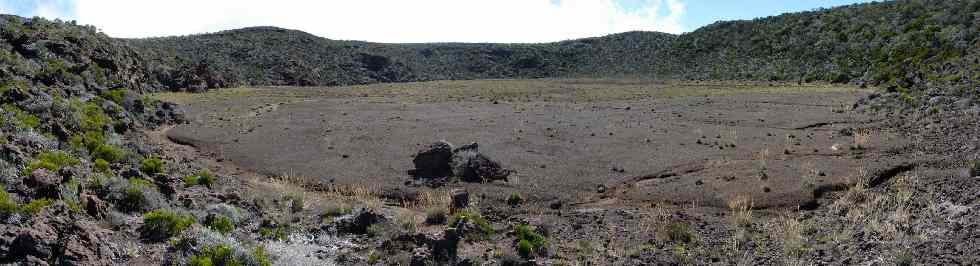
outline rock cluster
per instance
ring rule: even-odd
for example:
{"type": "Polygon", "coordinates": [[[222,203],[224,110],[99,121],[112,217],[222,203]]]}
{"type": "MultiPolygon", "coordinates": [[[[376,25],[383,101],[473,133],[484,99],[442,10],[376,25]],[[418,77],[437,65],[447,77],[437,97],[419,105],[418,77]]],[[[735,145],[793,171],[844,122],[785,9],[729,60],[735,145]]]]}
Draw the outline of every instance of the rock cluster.
{"type": "Polygon", "coordinates": [[[407,172],[417,179],[421,179],[444,182],[446,178],[456,177],[465,182],[486,182],[498,180],[508,181],[508,176],[515,171],[502,167],[500,163],[479,152],[479,147],[477,143],[473,143],[454,148],[451,143],[444,141],[437,141],[415,155],[413,161],[416,168],[407,172]]]}

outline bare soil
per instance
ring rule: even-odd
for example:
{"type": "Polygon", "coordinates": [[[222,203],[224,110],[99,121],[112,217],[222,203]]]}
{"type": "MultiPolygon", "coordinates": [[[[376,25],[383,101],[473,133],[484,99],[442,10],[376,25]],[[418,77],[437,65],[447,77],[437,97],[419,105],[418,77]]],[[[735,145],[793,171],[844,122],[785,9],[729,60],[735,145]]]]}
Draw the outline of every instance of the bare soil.
{"type": "Polygon", "coordinates": [[[855,88],[822,86],[812,87],[753,85],[732,85],[722,94],[716,85],[703,85],[573,80],[419,82],[405,85],[404,93],[390,84],[338,88],[268,88],[242,89],[187,101],[186,106],[192,121],[166,132],[171,139],[209,150],[228,162],[268,175],[292,175],[318,179],[323,182],[381,184],[385,188],[401,187],[410,178],[405,172],[412,168],[411,156],[423,146],[439,139],[459,145],[477,141],[483,152],[516,172],[509,183],[464,184],[492,198],[503,198],[516,191],[541,204],[555,198],[573,202],[593,201],[597,191],[607,191],[600,196],[635,202],[696,203],[721,207],[737,196],[750,196],[757,209],[776,206],[793,208],[813,203],[814,190],[841,186],[852,181],[857,173],[895,164],[887,152],[903,145],[897,134],[875,131],[858,150],[849,129],[876,122],[875,118],[847,112],[848,105],[867,93],[855,88]]]}

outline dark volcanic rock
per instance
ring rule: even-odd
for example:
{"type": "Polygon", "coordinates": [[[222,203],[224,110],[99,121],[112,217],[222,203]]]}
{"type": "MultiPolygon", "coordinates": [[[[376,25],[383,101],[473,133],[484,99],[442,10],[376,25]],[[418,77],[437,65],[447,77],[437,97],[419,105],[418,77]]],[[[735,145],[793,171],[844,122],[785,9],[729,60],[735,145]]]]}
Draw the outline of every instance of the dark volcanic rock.
{"type": "Polygon", "coordinates": [[[512,172],[512,170],[505,169],[497,162],[484,155],[479,152],[477,143],[472,143],[454,150],[451,163],[454,175],[467,182],[478,182],[498,180],[508,181],[508,177],[512,172]]]}
{"type": "Polygon", "coordinates": [[[366,234],[371,225],[382,223],[388,220],[385,216],[372,210],[363,208],[355,210],[352,214],[343,217],[335,221],[338,231],[355,234],[366,234]]]}
{"type": "Polygon", "coordinates": [[[421,151],[415,155],[413,162],[415,166],[414,170],[410,171],[411,175],[417,178],[430,178],[445,177],[451,175],[452,173],[449,163],[453,154],[453,145],[445,141],[438,141],[428,146],[426,150],[421,151]]]}

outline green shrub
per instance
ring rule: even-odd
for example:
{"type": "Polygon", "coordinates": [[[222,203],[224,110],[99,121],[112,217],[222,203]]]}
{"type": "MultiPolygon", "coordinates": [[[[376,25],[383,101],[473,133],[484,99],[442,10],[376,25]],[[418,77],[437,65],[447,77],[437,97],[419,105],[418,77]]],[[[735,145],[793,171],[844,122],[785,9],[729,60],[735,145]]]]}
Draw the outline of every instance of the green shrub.
{"type": "Polygon", "coordinates": [[[277,240],[284,241],[288,239],[288,227],[284,226],[274,227],[268,227],[262,226],[264,227],[260,227],[258,232],[261,238],[266,239],[273,239],[277,240]]]}
{"type": "Polygon", "coordinates": [[[523,239],[518,242],[517,250],[520,256],[527,258],[530,257],[533,251],[533,245],[527,240],[523,240],[523,239]]]}
{"type": "Polygon", "coordinates": [[[672,242],[690,243],[694,241],[696,237],[695,233],[688,224],[681,222],[672,222],[665,227],[663,234],[666,238],[668,240],[672,242]]]}
{"type": "Polygon", "coordinates": [[[120,148],[110,145],[104,144],[96,145],[95,149],[91,150],[91,155],[95,158],[101,159],[110,162],[119,162],[124,158],[125,154],[120,148]]]}
{"type": "Polygon", "coordinates": [[[164,162],[159,158],[153,157],[155,158],[149,158],[142,160],[140,170],[144,173],[148,175],[153,175],[164,172],[164,162]]]}
{"type": "Polygon", "coordinates": [[[195,174],[186,176],[182,179],[187,187],[199,185],[206,186],[210,188],[215,183],[215,178],[209,171],[205,169],[195,174]]]}
{"type": "Polygon", "coordinates": [[[77,165],[80,161],[64,151],[46,151],[39,154],[35,160],[28,164],[28,166],[24,169],[25,175],[29,174],[35,170],[42,168],[50,171],[55,172],[65,167],[77,165]]]}
{"type": "Polygon", "coordinates": [[[527,257],[531,254],[532,251],[538,251],[547,246],[547,242],[546,238],[538,233],[532,228],[528,225],[524,224],[520,224],[515,227],[514,231],[517,236],[518,241],[518,251],[522,256],[527,257]],[[525,247],[527,252],[524,251],[525,247]]]}
{"type": "Polygon", "coordinates": [[[127,92],[127,89],[123,88],[119,88],[117,89],[113,89],[104,91],[101,96],[106,99],[110,100],[116,103],[121,105],[123,102],[124,97],[126,92],[127,92]]]}
{"type": "Polygon", "coordinates": [[[37,199],[33,200],[21,208],[22,213],[28,216],[32,216],[37,214],[41,212],[45,208],[46,208],[54,203],[49,199],[43,198],[41,199],[37,199]]]}
{"type": "Polygon", "coordinates": [[[523,203],[524,202],[524,198],[517,192],[514,192],[508,197],[507,202],[508,204],[513,205],[519,205],[523,203]]]}
{"type": "Polygon", "coordinates": [[[453,228],[457,228],[461,222],[468,222],[476,226],[480,229],[479,232],[472,232],[476,238],[483,239],[488,237],[494,233],[493,229],[487,221],[477,212],[464,209],[456,212],[452,217],[448,223],[449,227],[453,228]]]}
{"type": "Polygon", "coordinates": [[[235,229],[235,226],[231,219],[222,215],[218,215],[212,214],[207,216],[205,222],[205,226],[215,231],[223,234],[227,234],[231,232],[235,229]]]}
{"type": "Polygon", "coordinates": [[[238,266],[242,265],[242,262],[234,256],[232,249],[224,245],[219,245],[212,247],[206,247],[198,254],[191,256],[188,263],[189,266],[231,266],[233,265],[238,266]]]}
{"type": "Polygon", "coordinates": [[[30,129],[37,128],[41,123],[40,119],[36,116],[18,107],[11,104],[5,104],[1,107],[3,111],[13,114],[13,123],[15,127],[23,129],[30,129]]]}
{"type": "Polygon", "coordinates": [[[0,217],[4,217],[8,216],[17,212],[17,205],[10,197],[9,193],[5,189],[4,185],[0,185],[0,217]]]}
{"type": "Polygon", "coordinates": [[[187,215],[181,215],[169,210],[162,210],[155,210],[144,214],[143,220],[144,224],[139,229],[141,236],[144,238],[152,240],[163,240],[177,235],[195,223],[194,217],[187,215]]]}
{"type": "Polygon", "coordinates": [[[127,185],[123,191],[122,199],[118,206],[124,211],[131,212],[141,211],[146,206],[148,201],[145,190],[155,190],[157,187],[148,180],[137,178],[130,178],[127,185]]]}
{"type": "Polygon", "coordinates": [[[108,173],[110,169],[110,167],[109,162],[103,159],[99,158],[94,160],[93,165],[94,170],[101,173],[108,173]]]}

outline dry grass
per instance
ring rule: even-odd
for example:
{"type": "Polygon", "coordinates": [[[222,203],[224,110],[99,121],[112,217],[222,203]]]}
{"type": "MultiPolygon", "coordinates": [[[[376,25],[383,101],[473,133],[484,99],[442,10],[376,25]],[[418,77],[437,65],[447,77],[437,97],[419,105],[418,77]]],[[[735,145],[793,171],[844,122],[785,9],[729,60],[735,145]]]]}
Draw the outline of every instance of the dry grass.
{"type": "Polygon", "coordinates": [[[862,150],[868,148],[871,142],[873,134],[872,130],[867,129],[858,130],[854,133],[853,138],[853,145],[854,149],[862,150]]]}
{"type": "Polygon", "coordinates": [[[731,212],[732,221],[735,226],[740,227],[750,227],[753,222],[753,202],[751,198],[747,196],[738,196],[728,202],[728,206],[731,212]]]}

